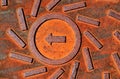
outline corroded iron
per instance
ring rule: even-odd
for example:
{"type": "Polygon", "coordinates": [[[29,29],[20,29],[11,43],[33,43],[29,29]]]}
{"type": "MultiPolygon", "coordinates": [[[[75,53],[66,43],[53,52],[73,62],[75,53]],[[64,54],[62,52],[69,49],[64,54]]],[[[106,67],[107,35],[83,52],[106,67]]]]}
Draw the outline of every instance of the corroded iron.
{"type": "Polygon", "coordinates": [[[80,0],[0,0],[0,58],[0,79],[120,79],[120,0],[84,0],[86,1],[80,0]]]}

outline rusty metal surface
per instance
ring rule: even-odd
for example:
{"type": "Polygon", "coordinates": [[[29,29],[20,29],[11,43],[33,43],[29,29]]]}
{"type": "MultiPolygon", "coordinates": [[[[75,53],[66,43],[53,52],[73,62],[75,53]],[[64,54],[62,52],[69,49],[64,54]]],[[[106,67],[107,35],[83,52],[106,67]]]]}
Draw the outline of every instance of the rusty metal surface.
{"type": "Polygon", "coordinates": [[[1,0],[0,3],[0,61],[0,79],[120,79],[120,0],[1,0]]]}

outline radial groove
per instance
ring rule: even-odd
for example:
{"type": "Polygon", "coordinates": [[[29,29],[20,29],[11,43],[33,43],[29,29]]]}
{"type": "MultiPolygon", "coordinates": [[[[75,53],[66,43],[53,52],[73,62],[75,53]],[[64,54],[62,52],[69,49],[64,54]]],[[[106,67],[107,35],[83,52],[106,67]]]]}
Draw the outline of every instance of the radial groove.
{"type": "Polygon", "coordinates": [[[100,21],[96,20],[95,19],[86,17],[87,16],[78,15],[77,18],[77,20],[83,22],[94,25],[99,26],[100,26],[100,21]]]}
{"type": "Polygon", "coordinates": [[[66,5],[63,6],[63,11],[65,12],[78,9],[86,7],[86,2],[79,2],[75,3],[66,5]]]}
{"type": "Polygon", "coordinates": [[[88,71],[91,70],[95,69],[94,68],[91,55],[90,54],[89,48],[84,48],[83,51],[83,55],[86,66],[88,71]]]}
{"type": "Polygon", "coordinates": [[[85,35],[95,46],[96,47],[99,49],[100,49],[104,46],[92,35],[89,31],[85,31],[84,33],[85,35]]]}
{"type": "Polygon", "coordinates": [[[56,71],[55,70],[55,74],[54,72],[51,77],[48,79],[58,79],[64,72],[65,71],[61,68],[56,71]]]}
{"type": "Polygon", "coordinates": [[[14,58],[18,60],[24,61],[30,63],[34,62],[33,61],[33,58],[26,56],[22,54],[16,53],[10,53],[9,57],[10,56],[12,58],[14,58]]]}
{"type": "Polygon", "coordinates": [[[76,79],[77,74],[79,67],[80,63],[77,61],[76,60],[73,64],[72,69],[71,67],[70,79],[76,79]]]}
{"type": "Polygon", "coordinates": [[[19,7],[21,8],[19,8],[16,10],[17,16],[19,23],[20,28],[23,32],[24,31],[28,29],[27,26],[25,17],[24,13],[23,8],[19,7]]]}
{"type": "Polygon", "coordinates": [[[49,11],[53,9],[61,0],[52,0],[46,5],[46,9],[49,11]]]}
{"type": "Polygon", "coordinates": [[[118,20],[120,20],[120,14],[117,12],[113,10],[109,10],[108,15],[118,20]]]}
{"type": "Polygon", "coordinates": [[[8,29],[6,33],[7,33],[7,34],[19,47],[24,48],[26,45],[24,41],[11,29],[8,29]]]}
{"type": "Polygon", "coordinates": [[[31,70],[26,70],[23,75],[25,76],[23,77],[28,77],[40,74],[47,72],[47,68],[45,67],[38,67],[40,68],[29,69],[31,70]]]}
{"type": "Polygon", "coordinates": [[[32,16],[36,17],[38,12],[41,1],[42,0],[34,0],[34,1],[31,12],[31,16],[32,16]]]}

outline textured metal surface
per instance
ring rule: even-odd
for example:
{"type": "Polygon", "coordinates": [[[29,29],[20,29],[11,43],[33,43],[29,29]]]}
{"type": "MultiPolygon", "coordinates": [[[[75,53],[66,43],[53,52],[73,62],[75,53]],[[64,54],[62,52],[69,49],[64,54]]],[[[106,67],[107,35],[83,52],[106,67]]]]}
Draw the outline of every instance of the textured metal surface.
{"type": "Polygon", "coordinates": [[[120,0],[0,0],[0,58],[0,79],[120,79],[120,0]]]}

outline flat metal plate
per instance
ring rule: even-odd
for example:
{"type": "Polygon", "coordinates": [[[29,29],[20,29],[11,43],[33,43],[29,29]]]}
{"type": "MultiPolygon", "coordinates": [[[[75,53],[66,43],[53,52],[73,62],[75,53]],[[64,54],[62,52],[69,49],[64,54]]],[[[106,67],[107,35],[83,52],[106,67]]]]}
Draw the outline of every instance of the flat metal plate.
{"type": "Polygon", "coordinates": [[[120,79],[120,0],[1,0],[0,3],[0,61],[0,79],[120,79]]]}

